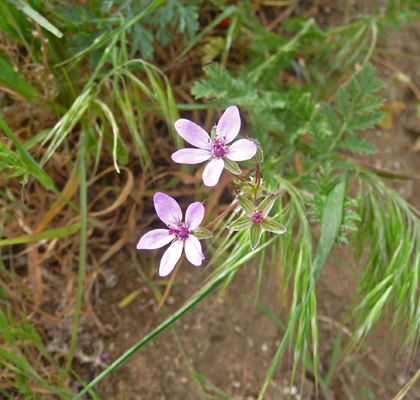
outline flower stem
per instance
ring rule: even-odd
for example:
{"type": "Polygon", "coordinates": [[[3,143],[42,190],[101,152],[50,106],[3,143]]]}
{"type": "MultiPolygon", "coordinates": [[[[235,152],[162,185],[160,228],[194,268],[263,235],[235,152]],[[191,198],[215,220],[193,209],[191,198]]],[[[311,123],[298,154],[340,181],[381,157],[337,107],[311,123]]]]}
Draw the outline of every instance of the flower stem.
{"type": "Polygon", "coordinates": [[[247,179],[244,178],[239,175],[235,174],[234,174],[229,171],[231,174],[233,176],[237,178],[242,182],[247,182],[247,179]]]}
{"type": "Polygon", "coordinates": [[[257,196],[258,190],[260,186],[261,182],[261,173],[259,163],[256,163],[255,170],[255,179],[256,177],[255,186],[256,184],[255,190],[256,188],[254,195],[254,204],[256,208],[257,206],[257,196]]]}
{"type": "Polygon", "coordinates": [[[229,212],[233,210],[238,204],[239,202],[237,201],[230,206],[221,214],[217,217],[211,222],[207,225],[204,227],[207,229],[213,225],[222,218],[229,212]]]}

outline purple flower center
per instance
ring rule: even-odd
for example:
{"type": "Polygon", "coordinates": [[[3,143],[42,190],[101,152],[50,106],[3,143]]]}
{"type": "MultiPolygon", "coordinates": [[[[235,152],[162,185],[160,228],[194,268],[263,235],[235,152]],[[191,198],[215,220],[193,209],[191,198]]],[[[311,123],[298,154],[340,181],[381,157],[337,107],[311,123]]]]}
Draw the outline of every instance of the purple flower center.
{"type": "Polygon", "coordinates": [[[251,217],[253,223],[257,224],[263,221],[264,218],[263,213],[262,211],[254,210],[254,211],[251,217]]]}
{"type": "Polygon", "coordinates": [[[213,152],[214,156],[219,157],[217,158],[223,157],[224,153],[225,155],[224,143],[221,139],[217,138],[216,139],[213,144],[213,152]]]}
{"type": "Polygon", "coordinates": [[[171,235],[175,235],[175,237],[182,239],[184,239],[188,237],[189,229],[181,222],[179,222],[177,227],[176,228],[172,227],[169,227],[169,234],[171,235]]]}

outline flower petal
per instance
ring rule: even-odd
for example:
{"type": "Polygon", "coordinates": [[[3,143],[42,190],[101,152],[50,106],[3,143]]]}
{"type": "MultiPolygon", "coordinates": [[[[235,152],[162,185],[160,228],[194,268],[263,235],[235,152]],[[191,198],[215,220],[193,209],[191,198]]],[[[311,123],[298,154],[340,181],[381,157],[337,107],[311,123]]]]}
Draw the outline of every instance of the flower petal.
{"type": "Polygon", "coordinates": [[[179,260],[181,256],[184,243],[183,239],[173,242],[165,252],[162,257],[160,264],[159,271],[159,275],[163,277],[169,275],[172,271],[179,260]]]}
{"type": "Polygon", "coordinates": [[[174,162],[182,164],[197,164],[205,161],[209,159],[213,154],[207,150],[199,149],[193,149],[187,148],[183,149],[177,151],[173,153],[171,157],[174,162]]]}
{"type": "Polygon", "coordinates": [[[224,161],[220,158],[216,158],[209,162],[205,168],[203,172],[203,181],[206,186],[215,186],[218,182],[219,180],[224,167],[224,161]]]}
{"type": "Polygon", "coordinates": [[[182,221],[182,212],[180,207],[176,201],[171,197],[163,193],[159,192],[155,194],[153,199],[156,212],[160,219],[167,225],[178,225],[178,223],[182,221]]]}
{"type": "Polygon", "coordinates": [[[186,212],[185,221],[188,227],[188,228],[193,229],[197,228],[201,223],[204,217],[205,212],[205,208],[201,202],[195,202],[191,204],[187,208],[186,212]]]}
{"type": "Polygon", "coordinates": [[[205,258],[202,252],[202,249],[201,244],[198,239],[194,236],[193,235],[189,235],[186,240],[185,243],[185,250],[186,256],[189,262],[195,266],[200,266],[205,258]]]}
{"type": "Polygon", "coordinates": [[[241,161],[248,160],[255,156],[256,152],[257,152],[257,148],[256,144],[252,141],[247,139],[240,139],[231,145],[225,155],[229,159],[235,161],[241,161]]]}
{"type": "Polygon", "coordinates": [[[227,108],[221,117],[217,125],[217,133],[218,137],[222,139],[224,144],[229,143],[234,139],[235,139],[238,134],[240,130],[241,122],[239,111],[236,106],[232,106],[227,108]]]}
{"type": "Polygon", "coordinates": [[[186,141],[192,145],[197,147],[201,149],[212,149],[210,137],[207,132],[198,125],[191,121],[186,119],[179,119],[174,124],[175,128],[180,136],[186,141]]]}
{"type": "Polygon", "coordinates": [[[169,234],[170,231],[166,229],[156,229],[151,231],[150,231],[141,237],[137,245],[137,249],[146,249],[150,250],[159,248],[164,246],[170,242],[174,239],[174,235],[169,234]]]}

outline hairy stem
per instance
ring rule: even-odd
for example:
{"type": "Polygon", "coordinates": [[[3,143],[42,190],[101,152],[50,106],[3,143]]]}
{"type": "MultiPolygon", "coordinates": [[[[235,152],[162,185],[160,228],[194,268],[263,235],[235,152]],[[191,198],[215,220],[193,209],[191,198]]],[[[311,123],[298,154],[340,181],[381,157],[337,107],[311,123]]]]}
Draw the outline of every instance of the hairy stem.
{"type": "Polygon", "coordinates": [[[238,201],[236,201],[230,206],[221,214],[211,222],[207,225],[204,227],[207,229],[213,225],[222,218],[228,213],[234,209],[238,204],[238,201]]]}

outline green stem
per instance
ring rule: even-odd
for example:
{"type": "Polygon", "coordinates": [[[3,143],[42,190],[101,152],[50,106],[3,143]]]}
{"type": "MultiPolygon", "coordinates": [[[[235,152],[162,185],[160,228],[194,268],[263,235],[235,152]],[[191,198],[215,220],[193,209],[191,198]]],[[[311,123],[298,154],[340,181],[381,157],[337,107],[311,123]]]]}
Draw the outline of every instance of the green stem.
{"type": "Polygon", "coordinates": [[[80,141],[79,167],[80,179],[80,188],[79,192],[80,200],[80,213],[81,217],[80,228],[80,242],[79,255],[78,278],[78,283],[75,306],[74,313],[74,323],[69,352],[69,356],[62,377],[63,380],[68,375],[74,356],[76,344],[79,325],[79,320],[82,300],[85,270],[86,260],[87,236],[87,196],[86,173],[86,156],[87,152],[86,145],[86,128],[85,126],[81,128],[80,141]]]}

